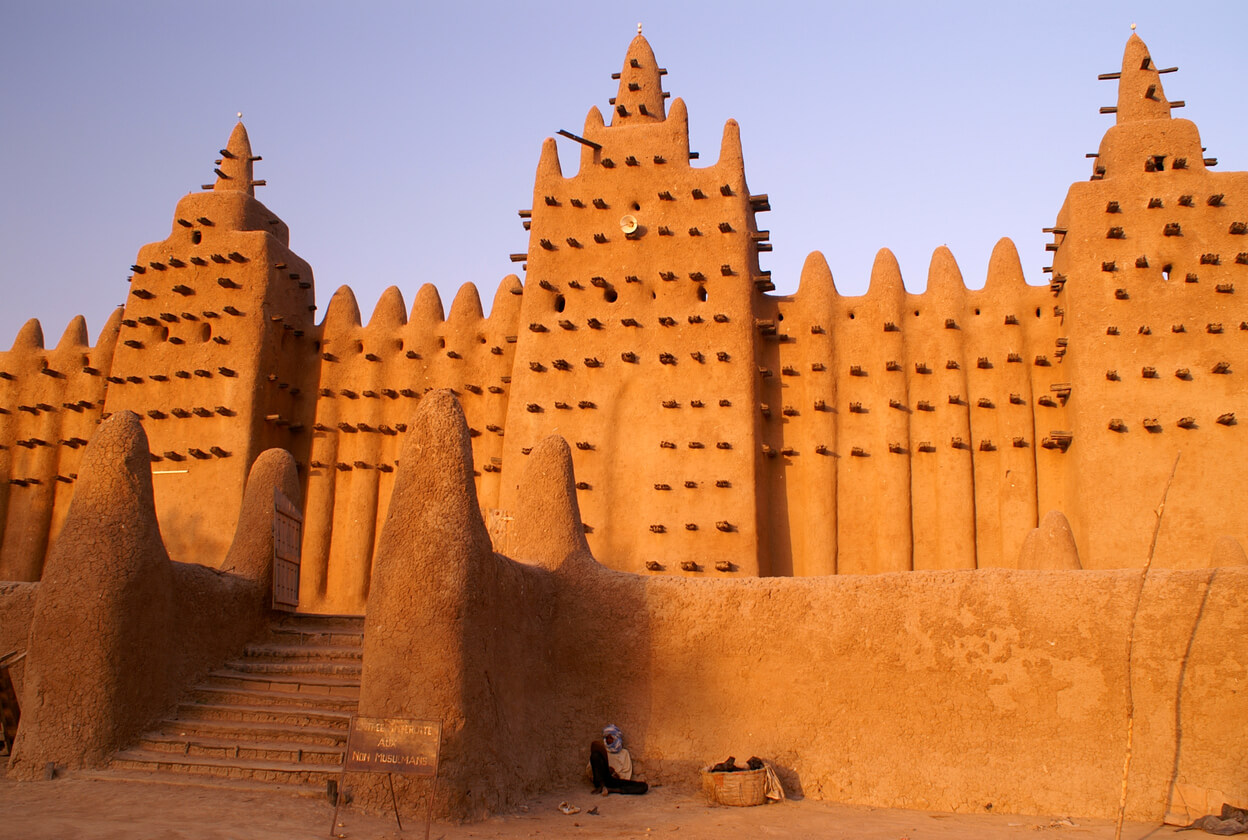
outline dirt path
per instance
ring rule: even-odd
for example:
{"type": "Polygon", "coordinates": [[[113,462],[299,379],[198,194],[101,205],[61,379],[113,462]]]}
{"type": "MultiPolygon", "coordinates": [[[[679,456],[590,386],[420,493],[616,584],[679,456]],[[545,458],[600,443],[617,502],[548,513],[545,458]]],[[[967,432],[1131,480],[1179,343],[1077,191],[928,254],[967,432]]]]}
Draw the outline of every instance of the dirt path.
{"type": "MultiPolygon", "coordinates": [[[[434,825],[430,838],[446,840],[578,837],[598,839],[670,837],[682,840],[719,840],[726,837],[813,838],[856,840],[985,840],[1041,837],[1104,840],[1114,837],[1110,821],[992,814],[972,815],[881,809],[805,800],[750,808],[711,807],[697,796],[660,787],[644,797],[597,797],[582,789],[533,799],[521,812],[466,826],[434,825]],[[557,810],[561,800],[583,809],[570,817],[557,810]],[[586,813],[597,806],[599,815],[586,813]]],[[[68,778],[51,782],[19,783],[0,779],[0,838],[19,840],[280,840],[328,837],[334,809],[323,800],[300,799],[266,792],[226,791],[208,788],[68,778]]],[[[349,838],[376,840],[415,840],[425,835],[418,814],[404,815],[405,832],[398,831],[392,816],[379,817],[342,809],[337,832],[349,838]]],[[[1131,840],[1171,837],[1174,828],[1137,823],[1127,825],[1122,836],[1131,840]]]]}

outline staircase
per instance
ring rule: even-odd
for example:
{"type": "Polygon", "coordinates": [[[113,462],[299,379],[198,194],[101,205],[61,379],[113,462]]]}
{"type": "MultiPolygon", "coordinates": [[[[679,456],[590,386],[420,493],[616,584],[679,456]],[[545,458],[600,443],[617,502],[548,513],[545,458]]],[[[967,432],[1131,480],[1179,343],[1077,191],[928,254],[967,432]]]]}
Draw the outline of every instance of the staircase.
{"type": "Polygon", "coordinates": [[[349,721],[358,704],[362,660],[363,618],[290,614],[275,619],[263,640],[246,646],[241,657],[228,662],[188,690],[173,717],[163,720],[129,749],[117,753],[99,777],[248,788],[262,787],[313,796],[325,795],[327,781],[341,773],[349,721]]]}

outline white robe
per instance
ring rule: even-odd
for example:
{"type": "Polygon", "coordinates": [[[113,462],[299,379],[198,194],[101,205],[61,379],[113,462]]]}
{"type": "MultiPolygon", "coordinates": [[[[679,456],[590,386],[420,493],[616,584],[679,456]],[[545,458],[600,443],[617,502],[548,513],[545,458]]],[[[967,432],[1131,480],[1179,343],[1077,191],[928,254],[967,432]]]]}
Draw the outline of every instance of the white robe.
{"type": "MultiPolygon", "coordinates": [[[[623,780],[631,780],[633,775],[633,764],[629,752],[626,748],[622,748],[616,753],[607,752],[608,763],[609,769],[615,773],[616,777],[623,780]]],[[[591,763],[586,765],[586,776],[592,780],[593,775],[591,763]]]]}

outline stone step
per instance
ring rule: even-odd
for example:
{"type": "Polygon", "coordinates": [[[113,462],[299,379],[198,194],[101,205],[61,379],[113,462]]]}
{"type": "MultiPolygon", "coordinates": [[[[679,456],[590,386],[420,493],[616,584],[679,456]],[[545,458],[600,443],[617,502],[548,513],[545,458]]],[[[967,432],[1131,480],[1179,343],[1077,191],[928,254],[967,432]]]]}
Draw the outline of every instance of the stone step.
{"type": "Polygon", "coordinates": [[[311,765],[315,767],[327,765],[341,765],[344,753],[343,746],[312,746],[301,742],[260,740],[238,741],[228,738],[219,738],[187,735],[149,734],[141,738],[135,746],[140,750],[196,758],[203,757],[271,761],[311,765]]]}
{"type": "Polygon", "coordinates": [[[266,643],[246,645],[243,652],[243,659],[250,661],[316,662],[322,661],[335,662],[361,662],[363,651],[361,646],[340,646],[297,644],[284,644],[266,643]]]}
{"type": "Polygon", "coordinates": [[[341,730],[346,731],[351,716],[349,712],[327,711],[279,705],[258,706],[246,705],[221,705],[190,703],[181,703],[178,707],[178,718],[188,720],[211,720],[277,724],[285,726],[309,726],[341,730]]]}
{"type": "Polygon", "coordinates": [[[251,689],[279,692],[315,694],[359,699],[360,680],[349,677],[337,677],[329,675],[308,675],[256,674],[225,670],[217,670],[208,674],[201,686],[208,687],[251,689]]]}
{"type": "Polygon", "coordinates": [[[226,669],[248,674],[285,675],[328,675],[354,678],[358,680],[362,671],[361,662],[309,661],[263,661],[248,659],[236,659],[225,663],[226,669]]]}
{"type": "Polygon", "coordinates": [[[304,784],[285,784],[184,773],[148,772],[110,768],[105,770],[76,771],[75,778],[112,782],[160,785],[184,788],[206,788],[247,793],[272,794],[311,799],[325,799],[326,793],[325,788],[304,784]]]}
{"type": "Polygon", "coordinates": [[[284,706],[305,709],[353,712],[358,705],[358,698],[285,691],[271,691],[248,688],[239,688],[201,684],[189,690],[182,702],[222,706],[284,706]]]}
{"type": "Polygon", "coordinates": [[[347,734],[346,727],[307,726],[277,723],[269,721],[248,721],[217,718],[197,719],[168,719],[160,722],[152,734],[161,734],[175,737],[230,740],[239,743],[258,741],[298,742],[310,747],[332,747],[340,750],[345,749],[347,734]]]}
{"type": "Polygon", "coordinates": [[[208,756],[181,756],[135,748],[116,753],[109,766],[121,770],[186,774],[235,780],[249,780],[282,784],[316,786],[323,788],[327,780],[339,777],[342,765],[310,765],[284,761],[215,758],[208,756]]]}

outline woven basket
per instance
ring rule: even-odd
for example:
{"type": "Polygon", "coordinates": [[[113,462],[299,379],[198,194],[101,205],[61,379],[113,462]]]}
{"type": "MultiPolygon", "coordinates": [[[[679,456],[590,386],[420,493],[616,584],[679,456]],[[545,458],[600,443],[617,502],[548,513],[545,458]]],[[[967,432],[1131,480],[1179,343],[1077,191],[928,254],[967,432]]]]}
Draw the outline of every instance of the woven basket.
{"type": "Polygon", "coordinates": [[[762,804],[765,800],[765,769],[739,771],[735,772],[712,772],[708,766],[702,770],[702,786],[708,802],[732,806],[753,806],[762,804]]]}

